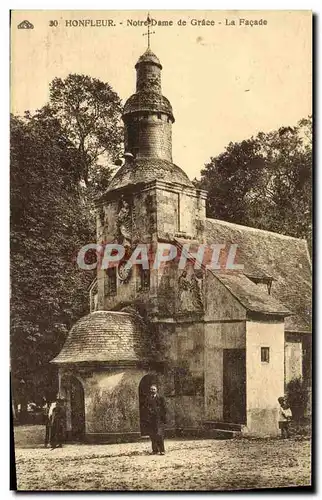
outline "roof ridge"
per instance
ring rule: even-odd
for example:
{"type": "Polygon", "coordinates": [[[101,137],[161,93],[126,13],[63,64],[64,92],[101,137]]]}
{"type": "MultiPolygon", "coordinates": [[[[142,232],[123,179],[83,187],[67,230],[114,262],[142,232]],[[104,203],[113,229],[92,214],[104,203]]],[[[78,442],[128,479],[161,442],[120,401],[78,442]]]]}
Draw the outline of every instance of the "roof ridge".
{"type": "Polygon", "coordinates": [[[278,237],[282,239],[290,239],[305,242],[307,241],[303,238],[299,238],[288,235],[281,233],[258,228],[250,226],[247,226],[222,220],[218,219],[210,218],[206,218],[206,221],[217,223],[221,225],[225,225],[233,227],[238,229],[239,228],[247,230],[253,232],[258,232],[270,234],[278,237]]]}

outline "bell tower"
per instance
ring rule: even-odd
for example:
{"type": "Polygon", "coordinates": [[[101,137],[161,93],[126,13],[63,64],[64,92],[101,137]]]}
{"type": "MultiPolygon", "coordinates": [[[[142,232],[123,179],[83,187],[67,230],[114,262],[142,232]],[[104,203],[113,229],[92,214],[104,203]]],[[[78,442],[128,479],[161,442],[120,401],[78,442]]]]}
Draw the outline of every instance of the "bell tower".
{"type": "Polygon", "coordinates": [[[124,106],[123,119],[125,126],[125,151],[132,154],[136,159],[145,158],[152,158],[166,160],[172,162],[172,124],[174,121],[172,107],[168,99],[162,95],[161,82],[161,74],[162,66],[157,56],[148,48],[144,54],[140,56],[135,66],[136,72],[136,93],[129,98],[124,106]]]}
{"type": "MultiPolygon", "coordinates": [[[[155,252],[160,242],[168,242],[174,245],[179,244],[177,238],[202,241],[204,233],[206,193],[195,188],[186,173],[172,161],[172,125],[175,121],[171,104],[167,98],[163,96],[161,78],[162,66],[158,57],[151,51],[149,40],[151,32],[148,23],[148,47],[135,63],[136,75],[136,84],[135,93],[129,97],[124,106],[122,117],[124,124],[124,163],[115,174],[109,185],[107,190],[97,202],[97,243],[116,242],[127,250],[122,262],[110,269],[98,269],[98,309],[108,310],[121,304],[142,301],[152,318],[166,313],[164,304],[175,303],[175,296],[169,297],[169,293],[175,294],[175,288],[161,288],[170,278],[170,274],[163,277],[160,269],[155,269],[151,261],[146,269],[141,266],[134,266],[131,271],[126,272],[126,259],[142,244],[148,246],[151,255],[155,252]]],[[[168,270],[175,281],[176,270],[170,266],[168,270]]]]}

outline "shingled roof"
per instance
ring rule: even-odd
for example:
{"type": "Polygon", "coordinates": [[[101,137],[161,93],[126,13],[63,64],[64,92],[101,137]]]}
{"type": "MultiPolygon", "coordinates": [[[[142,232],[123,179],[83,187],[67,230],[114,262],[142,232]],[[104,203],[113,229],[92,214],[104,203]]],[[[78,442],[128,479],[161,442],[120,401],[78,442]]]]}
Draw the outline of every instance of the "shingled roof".
{"type": "Polygon", "coordinates": [[[141,112],[161,112],[167,114],[171,119],[174,123],[174,119],[172,107],[168,99],[160,93],[152,91],[145,91],[147,90],[137,92],[128,98],[124,106],[123,115],[124,117],[129,114],[141,112]]]}
{"type": "Polygon", "coordinates": [[[105,362],[133,362],[145,359],[148,352],[148,337],[143,324],[136,316],[126,312],[104,311],[96,311],[80,319],[72,328],[60,353],[52,362],[57,363],[105,362]]]}
{"type": "Polygon", "coordinates": [[[107,191],[111,191],[123,187],[161,179],[166,182],[175,183],[186,186],[193,187],[192,183],[182,169],[169,161],[156,158],[141,158],[131,162],[127,162],[117,171],[110,184],[107,191]]]}
{"type": "Polygon", "coordinates": [[[139,58],[135,66],[136,68],[139,64],[144,63],[151,63],[156,64],[161,70],[162,68],[162,66],[158,57],[148,48],[139,58]]]}
{"type": "MultiPolygon", "coordinates": [[[[306,241],[285,235],[226,222],[214,219],[206,219],[206,239],[208,244],[218,244],[223,243],[227,245],[234,244],[238,245],[236,262],[244,265],[243,274],[249,276],[271,276],[273,280],[271,290],[271,296],[293,314],[285,319],[285,331],[292,331],[311,332],[311,266],[306,241]]],[[[227,281],[227,287],[232,286],[232,292],[238,288],[241,295],[247,297],[246,289],[242,291],[248,277],[243,277],[243,286],[233,278],[222,275],[222,279],[227,281]]],[[[247,288],[251,287],[248,282],[247,288]]],[[[218,273],[219,278],[221,273],[218,273]]]]}
{"type": "Polygon", "coordinates": [[[248,311],[259,313],[263,313],[267,315],[273,315],[285,317],[291,314],[287,307],[271,295],[262,290],[242,273],[231,271],[229,272],[220,272],[214,273],[217,277],[230,291],[248,311]]]}

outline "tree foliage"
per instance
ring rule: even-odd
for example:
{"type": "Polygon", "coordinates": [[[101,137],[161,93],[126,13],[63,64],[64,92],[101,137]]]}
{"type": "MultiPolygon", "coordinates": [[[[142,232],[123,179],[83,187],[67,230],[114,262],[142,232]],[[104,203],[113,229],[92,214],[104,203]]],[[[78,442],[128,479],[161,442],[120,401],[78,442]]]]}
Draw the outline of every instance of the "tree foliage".
{"type": "Polygon", "coordinates": [[[55,78],[50,85],[50,106],[54,114],[58,118],[65,136],[79,152],[79,175],[81,179],[90,190],[90,194],[95,195],[100,192],[102,183],[105,187],[110,178],[111,171],[107,168],[119,154],[122,146],[122,128],[120,123],[121,109],[121,102],[119,97],[112,89],[109,84],[88,76],[76,74],[71,74],[65,79],[55,78]]]}
{"type": "Polygon", "coordinates": [[[312,118],[303,119],[294,127],[284,127],[269,133],[259,133],[256,137],[245,140],[240,143],[230,143],[224,152],[216,157],[212,157],[203,170],[199,185],[209,193],[208,216],[233,222],[287,234],[297,237],[311,239],[312,199],[312,118]]]}
{"type": "Polygon", "coordinates": [[[34,117],[28,116],[23,120],[13,116],[11,120],[11,362],[12,372],[15,380],[23,380],[29,389],[35,379],[34,374],[38,374],[58,352],[72,323],[88,310],[87,286],[93,277],[77,268],[76,257],[80,247],[94,239],[93,223],[79,193],[78,151],[64,139],[59,122],[43,110],[34,117]]]}
{"type": "Polygon", "coordinates": [[[118,156],[122,144],[120,120],[121,100],[108,84],[88,76],[73,74],[64,79],[55,78],[50,86],[50,101],[33,115],[26,111],[24,118],[11,116],[11,366],[14,396],[21,401],[49,393],[53,397],[57,375],[53,366],[48,363],[60,350],[68,332],[74,322],[89,311],[88,287],[94,277],[94,273],[79,269],[75,260],[82,245],[95,242],[95,223],[90,201],[105,190],[111,177],[113,159],[118,156]]]}
{"type": "Polygon", "coordinates": [[[294,420],[299,423],[300,419],[304,416],[307,406],[309,398],[308,390],[303,380],[299,377],[292,380],[288,382],[286,389],[287,397],[287,401],[291,408],[294,420]]]}

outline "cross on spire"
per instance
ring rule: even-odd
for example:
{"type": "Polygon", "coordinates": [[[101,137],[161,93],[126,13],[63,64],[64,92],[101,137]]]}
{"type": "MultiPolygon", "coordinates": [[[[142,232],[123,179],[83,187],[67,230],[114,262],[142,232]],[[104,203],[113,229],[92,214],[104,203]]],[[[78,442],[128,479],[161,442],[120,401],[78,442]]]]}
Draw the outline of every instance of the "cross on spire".
{"type": "Polygon", "coordinates": [[[151,20],[150,15],[148,12],[147,21],[148,25],[148,29],[147,33],[143,33],[143,36],[147,36],[148,38],[148,49],[150,49],[150,35],[155,34],[154,30],[152,33],[150,30],[151,20]]]}

